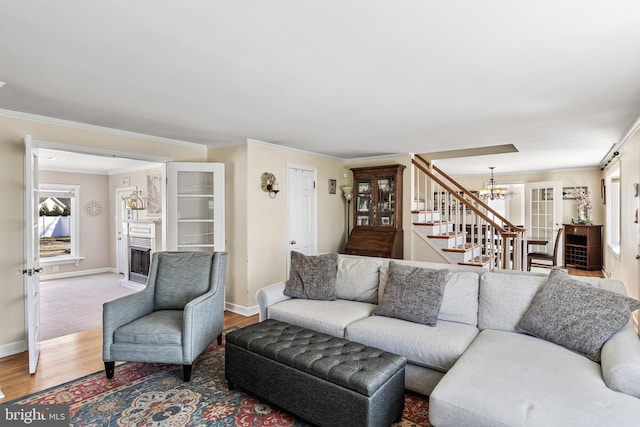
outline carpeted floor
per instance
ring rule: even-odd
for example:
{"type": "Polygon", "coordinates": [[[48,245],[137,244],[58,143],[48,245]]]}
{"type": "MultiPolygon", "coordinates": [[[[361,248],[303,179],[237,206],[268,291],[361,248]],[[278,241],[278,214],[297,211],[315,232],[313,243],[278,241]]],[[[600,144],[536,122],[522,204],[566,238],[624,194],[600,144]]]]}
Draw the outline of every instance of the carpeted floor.
{"type": "Polygon", "coordinates": [[[44,281],[40,282],[40,302],[41,306],[40,315],[40,340],[46,340],[102,326],[102,303],[136,292],[134,290],[120,286],[120,280],[124,277],[120,274],[112,273],[102,273],[100,274],[90,275],[44,281]]]}
{"type": "MultiPolygon", "coordinates": [[[[272,426],[279,427],[308,425],[289,414],[239,390],[229,391],[224,376],[224,346],[219,347],[215,342],[195,361],[191,383],[182,382],[182,367],[178,365],[129,363],[117,366],[113,380],[107,380],[103,371],[8,403],[13,404],[70,404],[70,425],[75,426],[252,426],[272,426]]],[[[405,397],[405,408],[401,422],[395,425],[405,427],[430,426],[428,419],[428,401],[408,393],[405,397]]]]}

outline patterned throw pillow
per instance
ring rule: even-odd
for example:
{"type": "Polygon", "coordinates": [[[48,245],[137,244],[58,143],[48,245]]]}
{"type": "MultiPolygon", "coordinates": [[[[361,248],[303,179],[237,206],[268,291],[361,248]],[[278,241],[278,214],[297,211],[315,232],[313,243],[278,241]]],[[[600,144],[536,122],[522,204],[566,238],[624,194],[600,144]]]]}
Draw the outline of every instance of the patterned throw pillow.
{"type": "Polygon", "coordinates": [[[602,346],[608,339],[629,322],[631,313],[640,307],[640,302],[614,292],[589,285],[573,279],[563,270],[557,267],[551,271],[547,281],[536,294],[530,306],[517,326],[522,331],[562,346],[573,351],[584,355],[591,360],[599,363],[602,346]]]}
{"type": "Polygon", "coordinates": [[[291,255],[291,260],[290,275],[285,287],[284,294],[291,297],[318,300],[335,300],[336,298],[334,294],[338,260],[338,254],[329,254],[313,256],[308,256],[292,250],[291,255]]]}
{"type": "Polygon", "coordinates": [[[388,317],[392,317],[426,325],[435,326],[436,324],[448,275],[448,269],[438,270],[409,266],[390,261],[389,266],[389,280],[385,287],[383,299],[374,314],[388,317]]]}

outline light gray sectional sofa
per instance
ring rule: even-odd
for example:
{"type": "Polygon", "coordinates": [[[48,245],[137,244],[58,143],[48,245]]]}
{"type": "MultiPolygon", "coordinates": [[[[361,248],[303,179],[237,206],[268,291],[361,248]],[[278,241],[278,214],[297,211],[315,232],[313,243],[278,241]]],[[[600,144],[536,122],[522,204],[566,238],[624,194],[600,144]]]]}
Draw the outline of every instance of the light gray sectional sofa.
{"type": "MultiPolygon", "coordinates": [[[[545,275],[508,271],[489,272],[484,269],[433,263],[338,255],[334,294],[335,300],[292,298],[284,294],[286,282],[280,282],[260,289],[257,294],[261,320],[270,318],[340,337],[407,357],[405,385],[408,390],[429,396],[429,417],[434,426],[640,426],[640,342],[630,317],[626,315],[624,326],[607,341],[597,355],[602,360],[597,362],[567,348],[525,333],[521,329],[523,316],[539,321],[540,316],[533,316],[530,306],[549,278],[545,275]],[[436,323],[432,326],[374,314],[389,282],[389,269],[399,265],[449,270],[436,323]]],[[[580,277],[580,281],[625,295],[623,283],[615,280],[580,277]]]]}

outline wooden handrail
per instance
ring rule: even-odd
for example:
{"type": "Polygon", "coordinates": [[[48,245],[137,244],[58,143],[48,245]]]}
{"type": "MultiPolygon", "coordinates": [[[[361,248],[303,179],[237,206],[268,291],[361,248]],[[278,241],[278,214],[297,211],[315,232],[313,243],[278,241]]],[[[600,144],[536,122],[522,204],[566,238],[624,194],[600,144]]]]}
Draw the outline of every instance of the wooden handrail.
{"type": "MultiPolygon", "coordinates": [[[[438,173],[451,183],[459,190],[486,209],[491,212],[494,216],[498,218],[512,230],[523,233],[527,231],[525,228],[514,225],[507,219],[493,209],[478,197],[468,190],[447,174],[439,168],[431,163],[419,154],[414,155],[427,165],[430,166],[438,173]]],[[[412,159],[412,163],[415,165],[433,179],[435,175],[429,171],[424,166],[412,159]]],[[[464,203],[476,213],[480,213],[480,211],[470,204],[464,203]]],[[[500,229],[506,232],[501,226],[500,229]]],[[[451,193],[455,195],[455,191],[451,193]]],[[[450,189],[446,190],[450,192],[450,189]]]]}
{"type": "Polygon", "coordinates": [[[482,218],[494,227],[498,229],[501,234],[508,232],[502,226],[494,221],[487,215],[483,212],[474,206],[466,199],[446,184],[431,172],[422,165],[414,161],[412,161],[415,166],[428,176],[450,194],[460,201],[469,209],[476,214],[482,218]]]}
{"type": "MultiPolygon", "coordinates": [[[[502,247],[499,259],[499,267],[505,268],[509,265],[515,269],[523,268],[522,251],[523,239],[526,229],[513,224],[493,209],[487,204],[440,169],[419,155],[415,155],[422,163],[413,158],[411,163],[435,183],[446,193],[458,200],[467,209],[486,222],[487,227],[491,227],[502,242],[502,247]],[[432,170],[438,174],[437,176],[432,170]]],[[[472,227],[472,241],[474,232],[472,227]]]]}

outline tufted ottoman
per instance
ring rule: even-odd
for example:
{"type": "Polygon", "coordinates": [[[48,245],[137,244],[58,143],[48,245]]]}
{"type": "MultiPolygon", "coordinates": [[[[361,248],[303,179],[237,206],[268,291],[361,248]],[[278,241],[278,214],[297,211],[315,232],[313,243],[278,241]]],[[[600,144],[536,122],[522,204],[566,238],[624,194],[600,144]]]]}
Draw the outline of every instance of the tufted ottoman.
{"type": "Polygon", "coordinates": [[[226,377],[231,390],[237,385],[294,414],[313,424],[323,426],[389,426],[395,421],[400,420],[404,405],[404,372],[406,361],[404,357],[335,337],[274,320],[268,320],[229,333],[226,337],[225,361],[226,377]]]}

